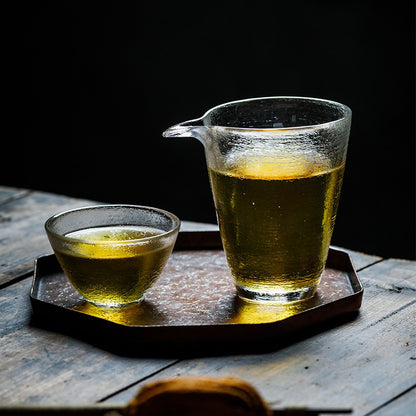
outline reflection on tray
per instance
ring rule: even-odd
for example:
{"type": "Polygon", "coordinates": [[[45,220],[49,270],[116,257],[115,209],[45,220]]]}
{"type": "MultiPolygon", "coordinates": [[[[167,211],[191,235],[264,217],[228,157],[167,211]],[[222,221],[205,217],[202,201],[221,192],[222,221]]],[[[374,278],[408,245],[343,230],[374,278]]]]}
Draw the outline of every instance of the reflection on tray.
{"type": "MultiPolygon", "coordinates": [[[[219,320],[212,316],[206,320],[188,322],[188,324],[210,324],[250,323],[255,324],[260,323],[275,322],[289,317],[309,309],[320,303],[315,299],[313,299],[288,305],[274,305],[258,304],[241,300],[235,294],[235,299],[227,310],[228,319],[223,320],[219,320]]],[[[82,301],[73,307],[73,310],[123,325],[135,326],[146,325],[183,325],[184,321],[176,321],[159,310],[158,305],[145,300],[139,304],[131,305],[120,308],[106,308],[100,307],[86,301],[82,301]]]]}
{"type": "Polygon", "coordinates": [[[247,302],[240,299],[236,302],[235,314],[229,322],[232,323],[247,323],[254,324],[272,322],[282,320],[307,310],[316,305],[319,304],[318,299],[313,298],[309,300],[297,302],[286,305],[269,305],[258,303],[247,302]]]}

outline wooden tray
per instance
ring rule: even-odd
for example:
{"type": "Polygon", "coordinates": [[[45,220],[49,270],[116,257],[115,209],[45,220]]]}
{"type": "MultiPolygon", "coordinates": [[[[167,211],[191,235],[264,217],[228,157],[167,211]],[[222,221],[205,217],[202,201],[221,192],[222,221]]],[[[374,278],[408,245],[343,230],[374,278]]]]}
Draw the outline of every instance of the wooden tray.
{"type": "Polygon", "coordinates": [[[68,281],[54,255],[43,256],[36,259],[32,286],[30,296],[35,319],[38,324],[52,326],[56,330],[67,332],[101,343],[116,344],[123,349],[145,345],[169,346],[174,344],[190,346],[199,343],[205,345],[257,345],[286,339],[289,334],[300,334],[309,328],[340,316],[352,316],[361,306],[363,289],[348,254],[340,250],[330,249],[326,268],[317,292],[312,299],[287,306],[274,306],[244,302],[237,296],[221,245],[219,233],[215,231],[180,232],[174,251],[162,275],[140,304],[117,309],[101,308],[83,300],[68,281]]]}

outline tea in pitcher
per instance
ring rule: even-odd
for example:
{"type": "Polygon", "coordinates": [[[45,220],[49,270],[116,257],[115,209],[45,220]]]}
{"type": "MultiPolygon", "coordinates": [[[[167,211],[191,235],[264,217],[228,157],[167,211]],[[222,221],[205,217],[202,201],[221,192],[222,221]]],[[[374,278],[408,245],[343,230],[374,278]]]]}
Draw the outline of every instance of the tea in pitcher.
{"type": "Polygon", "coordinates": [[[331,169],[326,162],[317,157],[306,158],[299,155],[300,160],[296,160],[296,155],[274,155],[274,161],[260,156],[253,156],[230,167],[226,171],[209,170],[215,204],[227,259],[240,296],[247,299],[285,301],[302,297],[310,297],[315,292],[324,268],[335,220],[344,169],[344,165],[331,169]]]}

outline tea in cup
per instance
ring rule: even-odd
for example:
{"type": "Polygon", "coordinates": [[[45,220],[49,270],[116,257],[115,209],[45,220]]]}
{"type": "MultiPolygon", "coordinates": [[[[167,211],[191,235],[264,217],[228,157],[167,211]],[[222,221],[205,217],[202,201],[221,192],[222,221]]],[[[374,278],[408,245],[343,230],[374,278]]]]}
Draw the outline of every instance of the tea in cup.
{"type": "Polygon", "coordinates": [[[173,249],[181,223],[176,216],[161,209],[132,205],[99,205],[70,210],[53,216],[45,222],[46,232],[55,254],[68,279],[74,287],[86,300],[99,306],[112,307],[120,307],[141,301],[146,291],[155,283],[165,266],[173,249]]]}

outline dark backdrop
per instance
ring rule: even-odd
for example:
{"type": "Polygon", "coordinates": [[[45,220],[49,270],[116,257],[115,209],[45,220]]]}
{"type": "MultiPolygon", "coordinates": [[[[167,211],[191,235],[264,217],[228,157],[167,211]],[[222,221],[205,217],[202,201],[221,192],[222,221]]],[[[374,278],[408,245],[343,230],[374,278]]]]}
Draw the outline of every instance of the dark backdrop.
{"type": "Polygon", "coordinates": [[[147,2],[131,1],[95,2],[60,1],[16,3],[12,18],[13,57],[5,64],[11,68],[13,95],[19,99],[11,111],[17,116],[8,153],[20,163],[3,163],[1,175],[3,185],[26,187],[108,202],[133,203],[157,206],[173,211],[183,219],[216,222],[208,181],[202,145],[192,139],[162,139],[161,132],[172,124],[200,116],[212,106],[231,100],[270,95],[299,95],[332,99],[348,105],[353,109],[353,122],[344,186],[333,240],[334,244],[385,256],[415,258],[415,239],[414,2],[338,1],[291,1],[209,2],[147,2]]]}

